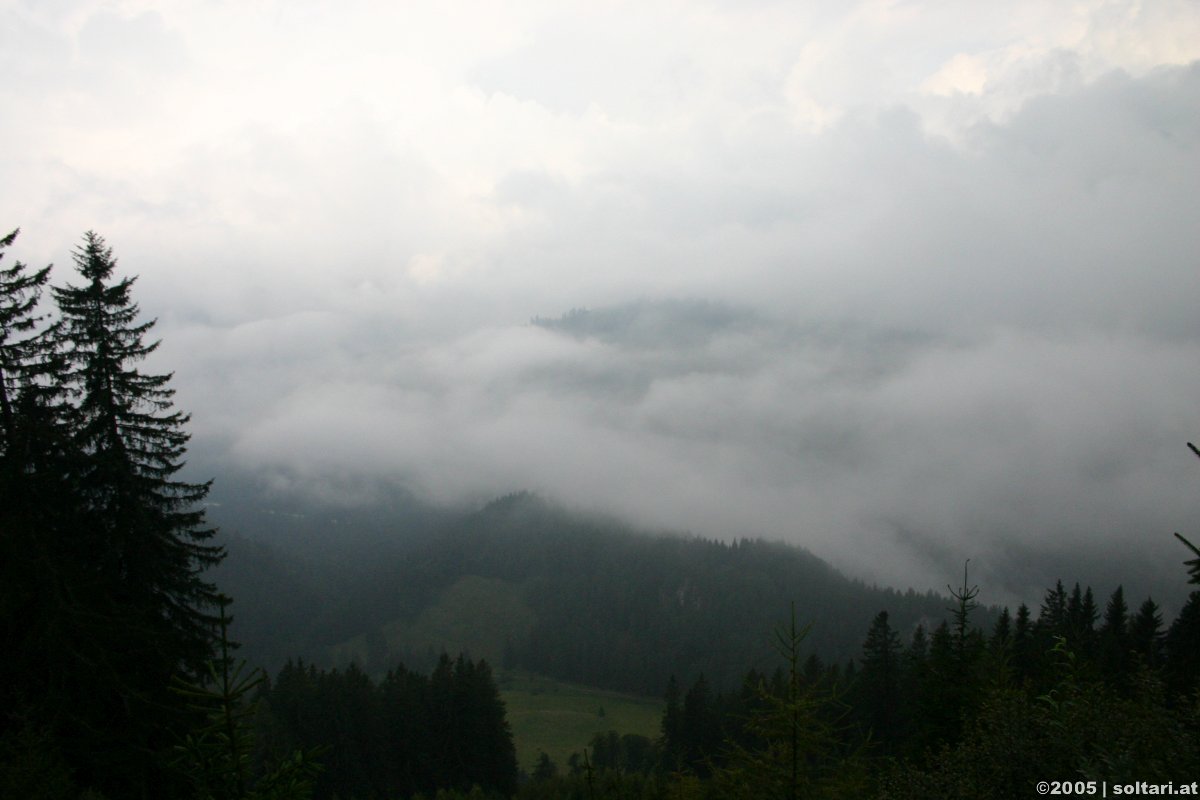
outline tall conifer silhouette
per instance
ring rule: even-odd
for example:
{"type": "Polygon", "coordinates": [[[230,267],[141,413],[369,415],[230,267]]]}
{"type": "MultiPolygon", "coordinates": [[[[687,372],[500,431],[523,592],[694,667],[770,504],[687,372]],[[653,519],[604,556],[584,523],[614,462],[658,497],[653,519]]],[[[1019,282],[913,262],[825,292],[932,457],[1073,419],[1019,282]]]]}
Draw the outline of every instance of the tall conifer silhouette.
{"type": "Polygon", "coordinates": [[[201,571],[222,559],[222,549],[208,543],[214,531],[206,527],[200,505],[210,486],[177,480],[189,436],[184,429],[189,416],[173,408],[170,374],[146,374],[137,366],[160,345],[145,340],[155,321],[139,321],[140,309],[131,297],[132,277],[114,278],[116,263],[103,238],[90,230],[73,256],[83,285],[53,289],[60,310],[68,381],[79,400],[73,432],[81,456],[78,482],[86,508],[101,537],[98,566],[123,585],[121,595],[144,613],[145,620],[158,630],[157,647],[177,663],[196,669],[212,654],[216,589],[201,578],[201,571]]]}
{"type": "Polygon", "coordinates": [[[178,480],[189,435],[183,430],[189,416],[173,408],[170,374],[144,373],[139,366],[159,345],[146,338],[155,321],[143,321],[131,294],[134,277],[116,278],[112,251],[98,234],[89,231],[73,254],[81,284],[52,288],[60,313],[58,332],[62,369],[59,379],[69,397],[69,484],[73,518],[64,546],[77,608],[85,608],[87,651],[64,677],[84,700],[77,710],[78,776],[117,796],[141,797],[164,779],[152,754],[168,745],[189,720],[167,690],[173,676],[197,677],[215,651],[217,597],[215,587],[204,579],[203,571],[223,558],[223,549],[210,543],[214,531],[206,526],[201,503],[210,486],[178,480]],[[123,744],[106,754],[108,741],[123,744]],[[102,687],[102,692],[88,691],[87,685],[102,687]]]}

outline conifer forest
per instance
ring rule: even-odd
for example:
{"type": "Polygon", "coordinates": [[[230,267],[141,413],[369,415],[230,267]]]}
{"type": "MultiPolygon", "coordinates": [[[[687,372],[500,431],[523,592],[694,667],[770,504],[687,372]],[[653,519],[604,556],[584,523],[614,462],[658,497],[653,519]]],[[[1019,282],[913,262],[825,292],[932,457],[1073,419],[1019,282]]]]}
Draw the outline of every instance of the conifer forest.
{"type": "Polygon", "coordinates": [[[890,589],[850,578],[800,547],[754,538],[715,539],[645,530],[518,491],[464,511],[395,501],[412,513],[371,521],[274,514],[275,535],[257,537],[244,518],[232,532],[216,521],[233,503],[214,503],[222,477],[194,477],[187,467],[191,417],[175,403],[174,373],[160,368],[154,309],[139,307],[136,278],[101,235],[89,230],[75,246],[71,268],[31,267],[17,259],[22,242],[15,230],[0,240],[0,798],[231,800],[305,798],[352,800],[774,798],[1026,798],[1051,793],[1094,796],[1099,785],[1144,793],[1193,793],[1200,776],[1200,556],[1195,535],[1156,531],[1176,548],[1178,571],[1166,577],[1186,599],[1175,611],[1117,585],[1091,587],[1069,574],[1012,606],[988,602],[968,560],[944,578],[945,591],[890,589]],[[545,751],[522,763],[504,690],[518,677],[574,684],[616,697],[652,698],[661,710],[654,731],[618,730],[600,707],[591,737],[557,759],[545,751]]]}

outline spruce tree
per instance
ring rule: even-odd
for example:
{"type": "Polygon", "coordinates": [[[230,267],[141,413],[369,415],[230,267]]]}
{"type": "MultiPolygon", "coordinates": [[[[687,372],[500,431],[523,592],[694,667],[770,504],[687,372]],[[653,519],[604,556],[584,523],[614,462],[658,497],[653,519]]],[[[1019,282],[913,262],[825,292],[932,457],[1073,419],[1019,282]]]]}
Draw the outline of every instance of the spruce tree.
{"type": "Polygon", "coordinates": [[[763,684],[761,705],[745,722],[755,746],[748,748],[727,740],[726,763],[715,771],[710,796],[733,798],[776,798],[792,800],[803,797],[855,797],[863,795],[861,760],[857,751],[849,750],[842,740],[844,711],[827,695],[806,684],[801,673],[800,647],[811,626],[796,628],[794,605],[790,625],[777,629],[774,643],[787,668],[780,685],[773,690],[763,684]]]}
{"type": "Polygon", "coordinates": [[[665,704],[660,727],[661,734],[660,738],[663,761],[662,766],[665,771],[680,771],[683,767],[683,741],[684,737],[681,695],[677,678],[673,673],[669,678],[665,695],[665,704]]]}
{"type": "Polygon", "coordinates": [[[184,429],[189,416],[173,408],[170,374],[145,374],[137,366],[158,348],[159,342],[145,340],[155,321],[139,321],[140,309],[130,296],[135,277],[114,278],[116,263],[103,238],[90,230],[73,256],[83,285],[53,288],[59,308],[68,370],[66,377],[79,397],[73,432],[77,448],[84,454],[78,477],[83,499],[101,538],[96,565],[121,587],[121,597],[154,630],[154,648],[170,659],[172,669],[186,665],[196,675],[213,652],[216,597],[215,587],[203,580],[201,571],[221,561],[222,549],[207,542],[215,532],[205,526],[201,504],[210,486],[177,480],[189,436],[184,429]]]}
{"type": "Polygon", "coordinates": [[[1060,578],[1053,590],[1048,590],[1043,601],[1037,622],[1037,626],[1042,642],[1048,650],[1055,637],[1065,635],[1067,631],[1067,594],[1060,578]]]}
{"type": "Polygon", "coordinates": [[[1067,638],[1072,648],[1080,654],[1091,655],[1094,636],[1095,624],[1099,615],[1091,587],[1081,590],[1080,584],[1076,581],[1067,605],[1067,638]]]}
{"type": "Polygon", "coordinates": [[[1105,610],[1103,622],[1099,630],[1100,664],[1105,678],[1113,685],[1121,689],[1125,689],[1130,670],[1130,649],[1128,608],[1125,600],[1122,586],[1118,586],[1109,599],[1105,610]]]}
{"type": "MultiPolygon", "coordinates": [[[[54,390],[53,326],[44,325],[46,315],[39,313],[38,304],[49,277],[50,266],[32,273],[19,261],[0,271],[0,499],[0,582],[0,615],[5,621],[21,619],[28,627],[28,617],[17,609],[22,600],[35,599],[44,605],[46,597],[20,597],[29,586],[40,560],[40,550],[47,545],[45,529],[50,510],[63,504],[60,487],[51,483],[54,474],[41,454],[52,451],[51,441],[62,437],[47,435],[52,429],[57,410],[46,406],[54,390]]],[[[15,230],[0,239],[0,260],[19,234],[15,230]]],[[[6,635],[3,648],[11,654],[16,649],[16,642],[6,635]]]]}
{"type": "MultiPolygon", "coordinates": [[[[79,696],[70,677],[82,667],[77,654],[88,652],[82,641],[91,622],[87,609],[74,595],[81,588],[67,534],[74,527],[70,486],[64,478],[65,434],[53,338],[55,331],[38,308],[51,268],[30,271],[20,261],[0,270],[0,654],[0,774],[0,783],[14,796],[25,796],[13,788],[11,766],[21,773],[22,764],[62,765],[57,779],[45,773],[37,782],[48,786],[60,779],[69,784],[71,747],[64,747],[64,732],[77,727],[79,696]]],[[[18,230],[0,238],[0,259],[17,238],[18,230]]]]}
{"type": "MultiPolygon", "coordinates": [[[[53,330],[40,325],[45,319],[37,307],[50,273],[50,266],[30,273],[22,262],[16,261],[11,267],[0,269],[0,456],[11,466],[24,461],[14,450],[18,440],[18,407],[22,397],[39,393],[39,389],[48,389],[47,378],[53,371],[49,333],[53,330]]],[[[3,250],[12,245],[20,231],[15,230],[0,240],[0,260],[4,255],[3,250]]]]}
{"type": "Polygon", "coordinates": [[[507,797],[515,793],[517,787],[518,769],[511,728],[506,719],[506,710],[490,667],[484,659],[474,663],[460,654],[455,666],[457,693],[463,713],[459,737],[473,746],[470,761],[463,766],[465,786],[477,785],[507,797]]]}
{"type": "Polygon", "coordinates": [[[684,696],[682,708],[682,744],[684,764],[702,777],[707,777],[710,771],[708,762],[716,753],[721,741],[720,723],[707,679],[702,673],[684,696]]]}
{"type": "MultiPolygon", "coordinates": [[[[0,271],[0,489],[5,499],[0,513],[11,521],[18,515],[36,527],[44,527],[47,518],[60,510],[71,490],[63,485],[70,453],[66,432],[67,408],[57,341],[60,326],[48,322],[48,316],[38,307],[50,276],[50,266],[32,272],[19,261],[0,271]]],[[[0,239],[0,260],[19,234],[17,230],[0,239]]]]}
{"type": "Polygon", "coordinates": [[[1037,661],[1035,633],[1035,625],[1031,620],[1031,613],[1026,603],[1020,603],[1014,622],[1012,647],[1013,667],[1018,681],[1022,681],[1031,677],[1037,661]]]}
{"type": "Polygon", "coordinates": [[[1140,657],[1144,665],[1155,668],[1160,665],[1163,632],[1162,628],[1163,620],[1157,603],[1148,597],[1130,623],[1129,636],[1132,651],[1140,657]]]}
{"type": "Polygon", "coordinates": [[[900,702],[903,717],[908,721],[901,750],[910,753],[919,753],[923,749],[925,737],[924,721],[921,715],[925,702],[924,692],[928,682],[928,670],[929,640],[923,624],[918,624],[913,632],[909,643],[903,654],[901,662],[901,679],[900,702]]]}
{"type": "Polygon", "coordinates": [[[963,690],[954,640],[949,624],[943,620],[934,630],[930,637],[925,682],[920,691],[921,703],[920,716],[924,741],[929,746],[957,738],[960,726],[960,714],[963,703],[963,690]]]}
{"type": "Polygon", "coordinates": [[[863,722],[874,738],[889,753],[901,735],[899,714],[900,696],[900,667],[902,647],[898,634],[890,627],[887,611],[881,611],[874,619],[863,645],[863,656],[856,694],[863,722]]]}
{"type": "Polygon", "coordinates": [[[993,629],[992,636],[989,643],[993,652],[1005,652],[1012,646],[1012,620],[1009,608],[1005,605],[993,629]]]}
{"type": "Polygon", "coordinates": [[[191,719],[168,690],[173,675],[197,678],[214,652],[216,589],[203,579],[203,570],[219,562],[223,551],[208,542],[212,534],[198,505],[207,494],[208,484],[185,483],[177,478],[185,452],[187,415],[173,409],[170,376],[144,373],[137,366],[159,346],[145,339],[155,321],[139,322],[140,311],[130,294],[134,278],[116,279],[112,251],[96,233],[88,232],[73,257],[83,284],[52,288],[60,313],[58,332],[63,368],[60,379],[74,401],[68,424],[73,455],[68,466],[73,520],[60,562],[69,575],[74,607],[83,612],[73,622],[84,641],[69,654],[71,665],[62,678],[82,700],[75,712],[79,719],[75,756],[85,779],[113,796],[143,797],[164,780],[156,756],[191,719]]]}
{"type": "Polygon", "coordinates": [[[1198,680],[1200,673],[1200,591],[1192,591],[1178,616],[1168,630],[1164,638],[1166,657],[1165,669],[1170,687],[1178,694],[1191,697],[1200,687],[1198,680]]]}
{"type": "Polygon", "coordinates": [[[255,718],[258,713],[261,695],[254,696],[268,682],[264,671],[247,669],[246,662],[233,663],[232,644],[227,637],[229,618],[225,613],[229,598],[222,598],[220,613],[220,658],[209,663],[206,681],[195,683],[177,677],[172,688],[189,706],[204,713],[206,720],[189,732],[175,748],[172,766],[189,788],[191,797],[216,800],[302,800],[312,796],[312,780],[319,770],[316,751],[305,752],[297,750],[254,773],[255,739],[255,718]]]}

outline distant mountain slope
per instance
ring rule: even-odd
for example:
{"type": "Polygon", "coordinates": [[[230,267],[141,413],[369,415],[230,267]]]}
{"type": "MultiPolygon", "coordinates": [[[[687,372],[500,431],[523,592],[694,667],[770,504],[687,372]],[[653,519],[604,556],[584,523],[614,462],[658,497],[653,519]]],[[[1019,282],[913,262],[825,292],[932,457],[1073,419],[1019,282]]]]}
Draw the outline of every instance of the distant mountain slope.
{"type": "Polygon", "coordinates": [[[353,658],[379,671],[399,660],[418,666],[442,649],[463,649],[533,672],[598,687],[658,696],[671,673],[688,679],[702,672],[717,685],[733,686],[750,667],[774,668],[769,642],[773,629],[787,619],[794,601],[799,619],[814,623],[807,645],[823,659],[842,661],[857,655],[873,615],[886,608],[896,628],[906,633],[919,622],[938,624],[949,602],[938,595],[878,589],[847,578],[805,550],[780,544],[745,540],[729,544],[636,531],[611,520],[568,512],[525,493],[499,499],[477,512],[383,543],[374,536],[340,552],[336,573],[298,551],[287,556],[262,544],[234,540],[229,560],[216,577],[233,598],[247,655],[275,663],[286,653],[329,664],[353,658]]]}

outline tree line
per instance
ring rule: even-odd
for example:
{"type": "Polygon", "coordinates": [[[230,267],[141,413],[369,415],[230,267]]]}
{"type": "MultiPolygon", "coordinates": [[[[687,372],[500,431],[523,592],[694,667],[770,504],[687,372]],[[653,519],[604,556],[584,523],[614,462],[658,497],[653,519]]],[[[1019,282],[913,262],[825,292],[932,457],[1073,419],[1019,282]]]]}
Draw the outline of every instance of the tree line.
{"type": "Polygon", "coordinates": [[[376,683],[354,663],[345,669],[326,671],[300,662],[288,663],[260,693],[262,705],[257,726],[261,762],[269,764],[297,751],[320,750],[322,767],[315,780],[315,797],[407,798],[420,793],[431,797],[439,790],[469,791],[476,786],[490,795],[509,797],[516,791],[518,773],[515,751],[505,711],[489,664],[462,656],[452,659],[444,653],[428,676],[397,666],[376,683]]]}
{"type": "MultiPolygon", "coordinates": [[[[1193,591],[1176,619],[1166,628],[1157,605],[1149,598],[1132,614],[1119,586],[1100,609],[1090,588],[1066,590],[1061,581],[1047,591],[1036,618],[1023,603],[1014,617],[1006,608],[988,631],[973,621],[976,591],[964,579],[948,617],[931,630],[917,624],[905,642],[883,610],[873,619],[856,660],[829,664],[800,650],[807,631],[792,624],[776,634],[780,665],[770,674],[750,669],[736,688],[716,688],[702,674],[685,686],[672,677],[667,686],[661,731],[650,758],[627,761],[594,758],[562,775],[550,764],[541,769],[540,782],[522,791],[522,797],[775,798],[1022,798],[1031,796],[1039,780],[1190,783],[1200,770],[1200,591],[1193,591]]],[[[592,739],[593,755],[620,745],[612,736],[592,739]]],[[[1187,564],[1200,584],[1200,552],[1187,564]]]]}

